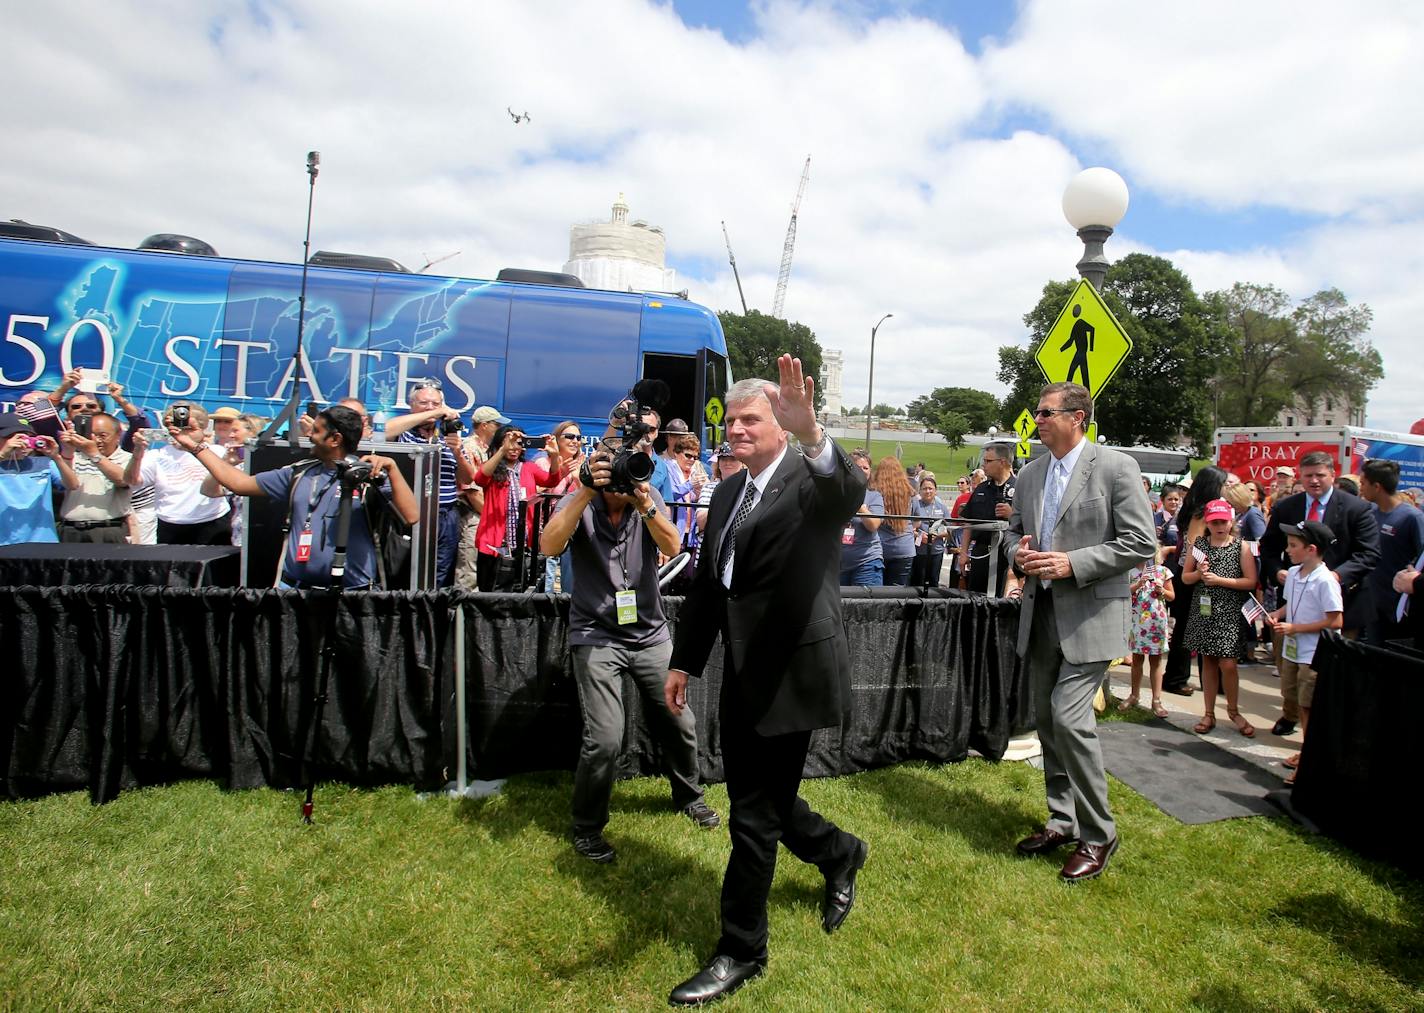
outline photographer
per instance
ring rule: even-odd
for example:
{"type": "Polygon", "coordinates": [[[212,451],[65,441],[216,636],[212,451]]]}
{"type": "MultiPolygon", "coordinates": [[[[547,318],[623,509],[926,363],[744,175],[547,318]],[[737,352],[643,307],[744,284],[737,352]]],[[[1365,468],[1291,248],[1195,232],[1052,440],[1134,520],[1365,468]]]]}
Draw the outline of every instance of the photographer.
{"type": "MultiPolygon", "coordinates": [[[[518,510],[520,502],[531,502],[538,488],[555,486],[563,476],[562,463],[553,436],[527,439],[519,425],[502,425],[493,435],[489,456],[476,473],[473,481],[484,493],[483,507],[476,532],[476,574],[478,591],[516,591],[522,560],[518,534],[518,510]],[[547,461],[524,461],[525,451],[540,446],[545,451],[547,461]]],[[[532,534],[532,516],[526,516],[524,542],[527,551],[532,534]]]]}
{"type": "Polygon", "coordinates": [[[137,468],[131,468],[131,455],[119,448],[120,430],[118,421],[111,414],[101,413],[84,414],[61,433],[61,440],[74,450],[73,465],[61,458],[55,459],[67,488],[60,510],[60,540],[64,542],[122,544],[128,543],[128,517],[130,510],[130,486],[138,481],[137,468]]]}
{"type": "Polygon", "coordinates": [[[616,854],[603,836],[624,728],[622,675],[631,676],[645,700],[644,710],[668,758],[674,806],[703,828],[717,827],[721,819],[706,805],[699,783],[696,726],[688,707],[675,717],[662,703],[662,691],[671,655],[671,642],[658,583],[658,551],[671,556],[679,551],[679,531],[665,513],[661,498],[645,481],[634,484],[629,492],[611,492],[613,469],[608,453],[599,451],[580,469],[581,484],[564,498],[542,532],[540,550],[551,558],[569,549],[573,573],[568,639],[584,718],[584,729],[572,800],[573,845],[578,854],[595,862],[610,862],[616,854]]]}
{"type": "Polygon", "coordinates": [[[409,394],[410,413],[386,421],[383,437],[386,441],[393,442],[440,444],[439,507],[437,536],[436,587],[446,587],[452,584],[460,538],[459,488],[474,482],[475,469],[464,450],[461,435],[463,431],[458,411],[445,404],[442,386],[438,380],[425,378],[415,382],[409,394]]]}
{"type": "Polygon", "coordinates": [[[178,401],[171,405],[162,420],[170,433],[181,432],[187,442],[180,446],[167,443],[150,448],[148,438],[141,432],[134,437],[134,456],[139,462],[139,475],[142,485],[154,487],[157,518],[157,542],[170,545],[231,545],[231,511],[225,499],[211,499],[203,495],[201,487],[207,474],[185,449],[200,444],[205,446],[209,419],[206,410],[192,402],[178,401]]]}
{"type": "MultiPolygon", "coordinates": [[[[352,460],[362,437],[362,422],[358,412],[336,405],[317,413],[311,434],[313,459],[251,476],[229,463],[210,444],[198,441],[190,431],[169,427],[174,446],[192,455],[222,486],[241,496],[264,496],[288,500],[290,525],[281,578],[283,585],[308,589],[329,587],[343,482],[359,472],[352,460]]],[[[377,586],[376,550],[364,509],[366,497],[378,489],[389,495],[392,507],[406,524],[414,524],[419,518],[419,507],[404,477],[390,458],[367,454],[358,461],[370,467],[369,479],[362,479],[353,492],[343,589],[362,590],[377,586]]]]}
{"type": "Polygon", "coordinates": [[[57,542],[54,513],[54,494],[64,492],[65,488],[57,463],[59,456],[58,444],[48,437],[35,435],[28,421],[13,413],[0,413],[0,545],[42,542],[57,542]]]}

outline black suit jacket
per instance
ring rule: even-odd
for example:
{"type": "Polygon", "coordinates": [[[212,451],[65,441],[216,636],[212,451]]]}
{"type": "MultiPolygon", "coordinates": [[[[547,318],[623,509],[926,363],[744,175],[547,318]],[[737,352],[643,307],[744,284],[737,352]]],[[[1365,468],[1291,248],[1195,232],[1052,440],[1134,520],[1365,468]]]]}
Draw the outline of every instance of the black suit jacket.
{"type": "Polygon", "coordinates": [[[825,452],[835,454],[831,474],[814,475],[800,451],[789,449],[767,485],[765,493],[738,531],[731,589],[724,588],[715,569],[720,543],[750,474],[745,471],[718,484],[710,503],[702,556],[678,621],[670,667],[700,676],[719,632],[724,643],[724,681],[721,700],[722,721],[752,726],[759,734],[770,735],[840,725],[850,706],[850,663],[841,614],[839,567],[842,532],[865,498],[864,474],[839,447],[830,442],[825,452]]]}
{"type": "MultiPolygon", "coordinates": [[[[1371,504],[1336,487],[1331,495],[1322,519],[1335,535],[1337,541],[1322,554],[1325,564],[1340,577],[1344,606],[1343,626],[1347,629],[1362,629],[1372,617],[1373,603],[1366,579],[1379,562],[1379,532],[1375,511],[1371,504]]],[[[1262,568],[1266,579],[1275,584],[1277,572],[1292,565],[1285,554],[1286,540],[1281,525],[1294,525],[1304,520],[1307,507],[1307,494],[1299,493],[1283,499],[1274,506],[1260,547],[1262,568]]]]}

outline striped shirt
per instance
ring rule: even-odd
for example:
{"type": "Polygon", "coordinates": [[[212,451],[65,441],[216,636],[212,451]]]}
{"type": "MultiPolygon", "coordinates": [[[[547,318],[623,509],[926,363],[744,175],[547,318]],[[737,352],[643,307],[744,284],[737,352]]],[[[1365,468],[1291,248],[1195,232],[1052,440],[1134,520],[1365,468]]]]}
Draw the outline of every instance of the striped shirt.
{"type": "Polygon", "coordinates": [[[442,507],[454,504],[458,498],[458,490],[456,478],[456,460],[453,453],[438,432],[430,438],[423,437],[412,429],[401,433],[396,442],[416,444],[438,444],[440,449],[439,492],[439,503],[442,507]]]}

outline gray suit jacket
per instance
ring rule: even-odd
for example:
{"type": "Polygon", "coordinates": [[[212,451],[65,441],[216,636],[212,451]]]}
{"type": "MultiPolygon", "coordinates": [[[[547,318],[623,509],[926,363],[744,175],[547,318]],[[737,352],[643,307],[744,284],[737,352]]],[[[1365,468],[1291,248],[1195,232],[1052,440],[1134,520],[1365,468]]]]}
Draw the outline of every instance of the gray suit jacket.
{"type": "MultiPolygon", "coordinates": [[[[1139,467],[1132,457],[1086,442],[1065,490],[1053,534],[1052,550],[1069,554],[1073,576],[1052,582],[1053,604],[1063,656],[1069,663],[1080,665],[1126,656],[1129,652],[1131,618],[1128,570],[1155,555],[1156,543],[1150,503],[1142,487],[1139,467]]],[[[1019,478],[1007,535],[1010,565],[1016,565],[1019,539],[1027,533],[1038,547],[1044,484],[1052,457],[1045,455],[1027,464],[1019,478]]],[[[1020,657],[1027,652],[1035,601],[1041,587],[1038,578],[1029,576],[1024,589],[1017,648],[1020,657]]]]}

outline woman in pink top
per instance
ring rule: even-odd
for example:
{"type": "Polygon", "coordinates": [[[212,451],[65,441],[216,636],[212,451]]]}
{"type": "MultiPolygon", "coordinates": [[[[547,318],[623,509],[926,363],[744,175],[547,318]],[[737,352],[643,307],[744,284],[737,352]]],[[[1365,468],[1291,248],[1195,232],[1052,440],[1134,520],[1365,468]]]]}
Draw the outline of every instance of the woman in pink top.
{"type": "MultiPolygon", "coordinates": [[[[484,506],[476,532],[476,567],[477,587],[479,591],[515,590],[521,559],[518,553],[518,504],[533,502],[538,489],[555,486],[564,477],[562,457],[557,452],[553,435],[544,438],[544,450],[548,461],[524,461],[524,430],[511,423],[496,431],[490,443],[490,456],[475,473],[475,484],[484,491],[484,506]]],[[[529,547],[533,529],[532,511],[526,518],[524,545],[529,547]]]]}

